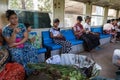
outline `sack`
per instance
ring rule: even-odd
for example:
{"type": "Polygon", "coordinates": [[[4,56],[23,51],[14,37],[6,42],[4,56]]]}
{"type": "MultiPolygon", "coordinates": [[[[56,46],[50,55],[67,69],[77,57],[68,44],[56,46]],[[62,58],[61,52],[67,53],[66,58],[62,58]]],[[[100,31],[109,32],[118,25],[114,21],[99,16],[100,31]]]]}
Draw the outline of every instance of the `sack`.
{"type": "Polygon", "coordinates": [[[86,56],[82,55],[76,55],[76,56],[75,60],[76,58],[75,63],[74,65],[79,69],[80,68],[84,74],[85,74],[87,78],[91,78],[99,75],[100,69],[101,71],[101,66],[100,66],[91,59],[86,56]]]}
{"type": "Polygon", "coordinates": [[[84,67],[84,72],[87,78],[93,77],[92,76],[92,74],[95,63],[91,65],[89,66],[91,67],[85,68],[84,67]]]}
{"type": "Polygon", "coordinates": [[[9,63],[5,65],[5,67],[1,73],[0,71],[0,80],[24,80],[25,76],[25,71],[23,66],[17,63],[9,63]]]}
{"type": "Polygon", "coordinates": [[[73,66],[79,70],[79,69],[83,71],[82,72],[86,75],[86,77],[90,78],[93,77],[98,76],[101,69],[101,66],[100,66],[91,59],[86,56],[82,55],[68,54],[61,54],[61,65],[66,65],[73,66]]]}
{"type": "Polygon", "coordinates": [[[55,55],[51,57],[46,60],[46,63],[51,64],[60,64],[61,63],[61,59],[59,55],[55,55]]]}
{"type": "Polygon", "coordinates": [[[61,58],[59,55],[56,55],[46,60],[47,63],[50,64],[58,64],[70,66],[73,66],[79,70],[83,70],[82,71],[86,76],[88,78],[94,77],[99,75],[100,69],[101,71],[101,66],[100,66],[97,64],[91,59],[83,55],[68,54],[61,54],[61,58]]]}
{"type": "Polygon", "coordinates": [[[75,63],[75,54],[61,54],[61,65],[74,65],[75,63]]]}

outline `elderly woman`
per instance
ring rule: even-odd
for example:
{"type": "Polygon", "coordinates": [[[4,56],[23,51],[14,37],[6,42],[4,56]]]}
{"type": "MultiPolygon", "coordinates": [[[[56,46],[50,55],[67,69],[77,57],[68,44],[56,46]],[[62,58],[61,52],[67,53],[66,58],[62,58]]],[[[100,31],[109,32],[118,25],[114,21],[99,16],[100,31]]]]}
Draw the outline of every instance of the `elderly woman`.
{"type": "Polygon", "coordinates": [[[9,50],[11,56],[11,60],[15,62],[17,62],[23,65],[27,73],[27,74],[31,73],[31,71],[27,66],[28,63],[37,63],[38,61],[37,56],[37,52],[36,48],[34,48],[31,44],[27,43],[28,38],[28,34],[25,27],[22,23],[18,23],[18,18],[16,13],[12,10],[7,10],[6,12],[6,16],[9,22],[9,24],[3,28],[2,34],[8,46],[8,50],[9,50]]]}
{"type": "Polygon", "coordinates": [[[53,24],[53,26],[50,30],[50,35],[52,39],[53,37],[54,43],[62,45],[62,49],[61,53],[65,54],[63,53],[69,53],[71,49],[71,43],[70,42],[65,40],[64,36],[60,33],[60,28],[58,28],[60,20],[59,22],[59,19],[54,19],[53,24]]]}

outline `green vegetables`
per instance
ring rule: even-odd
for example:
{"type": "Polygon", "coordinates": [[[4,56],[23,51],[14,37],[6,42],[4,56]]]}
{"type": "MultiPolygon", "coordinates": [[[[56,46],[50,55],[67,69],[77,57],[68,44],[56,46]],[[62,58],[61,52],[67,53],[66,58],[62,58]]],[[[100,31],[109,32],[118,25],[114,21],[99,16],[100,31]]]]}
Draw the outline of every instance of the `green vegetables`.
{"type": "MultiPolygon", "coordinates": [[[[43,79],[45,80],[86,80],[84,76],[80,73],[80,71],[76,69],[71,66],[69,66],[55,65],[42,63],[40,64],[28,64],[29,68],[37,70],[39,72],[39,76],[42,72],[42,75],[44,73],[47,77],[48,75],[49,79],[46,77],[47,79],[43,79]]],[[[43,80],[42,78],[38,79],[37,77],[37,80],[43,80]]]]}

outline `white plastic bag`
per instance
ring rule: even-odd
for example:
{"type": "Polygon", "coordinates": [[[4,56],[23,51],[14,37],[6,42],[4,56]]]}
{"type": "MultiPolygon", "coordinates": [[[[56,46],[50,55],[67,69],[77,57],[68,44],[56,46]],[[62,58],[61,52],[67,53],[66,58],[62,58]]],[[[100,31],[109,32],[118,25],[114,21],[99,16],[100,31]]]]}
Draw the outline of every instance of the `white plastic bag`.
{"type": "Polygon", "coordinates": [[[75,54],[61,54],[61,65],[74,65],[75,63],[75,54]]]}
{"type": "Polygon", "coordinates": [[[80,68],[89,68],[94,62],[94,61],[86,56],[82,55],[76,55],[75,60],[75,64],[73,64],[80,68]]]}
{"type": "Polygon", "coordinates": [[[55,55],[51,57],[46,60],[46,63],[51,64],[60,64],[61,63],[61,59],[59,55],[55,55]]]}
{"type": "Polygon", "coordinates": [[[114,52],[112,61],[114,65],[116,65],[118,68],[120,65],[119,63],[118,65],[118,61],[120,58],[120,49],[115,49],[114,52]]]}

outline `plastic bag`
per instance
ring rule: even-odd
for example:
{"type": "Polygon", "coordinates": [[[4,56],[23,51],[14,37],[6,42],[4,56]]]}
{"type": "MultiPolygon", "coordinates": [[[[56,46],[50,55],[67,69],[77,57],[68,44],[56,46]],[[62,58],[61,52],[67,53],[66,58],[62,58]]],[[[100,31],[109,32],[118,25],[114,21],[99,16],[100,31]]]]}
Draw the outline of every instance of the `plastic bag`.
{"type": "Polygon", "coordinates": [[[55,55],[51,57],[46,60],[46,63],[51,64],[60,64],[61,63],[61,59],[59,55],[55,55]]]}

